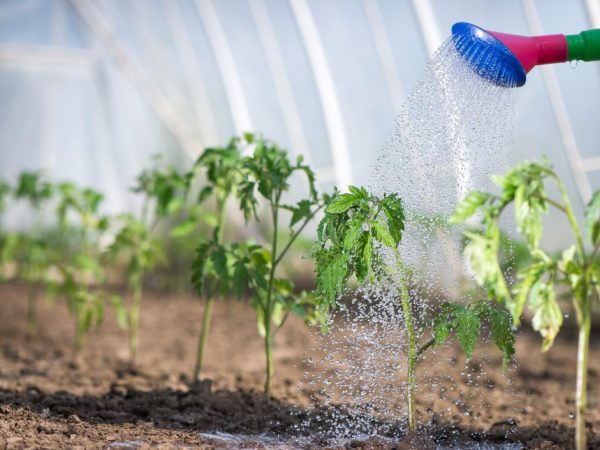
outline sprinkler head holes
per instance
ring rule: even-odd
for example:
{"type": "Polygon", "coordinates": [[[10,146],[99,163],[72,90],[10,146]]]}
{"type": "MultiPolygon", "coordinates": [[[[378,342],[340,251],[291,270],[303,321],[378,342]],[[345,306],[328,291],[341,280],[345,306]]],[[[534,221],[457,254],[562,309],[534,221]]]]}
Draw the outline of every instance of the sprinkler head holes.
{"type": "Polygon", "coordinates": [[[452,39],[458,53],[473,71],[483,78],[497,85],[505,87],[520,87],[526,83],[526,73],[520,61],[506,45],[489,32],[469,23],[460,22],[453,25],[452,30],[452,39]]]}

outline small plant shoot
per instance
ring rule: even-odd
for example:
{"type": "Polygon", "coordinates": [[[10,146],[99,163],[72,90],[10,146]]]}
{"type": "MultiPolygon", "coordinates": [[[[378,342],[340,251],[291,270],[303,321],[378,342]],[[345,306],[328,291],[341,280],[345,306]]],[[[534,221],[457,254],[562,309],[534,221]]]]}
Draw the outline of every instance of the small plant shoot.
{"type": "Polygon", "coordinates": [[[559,289],[566,290],[574,308],[579,329],[576,400],[576,445],[578,450],[586,449],[585,415],[587,402],[587,370],[592,302],[599,294],[600,267],[596,261],[600,245],[600,190],[595,193],[586,208],[584,230],[580,229],[564,185],[548,161],[545,159],[539,162],[524,162],[511,169],[505,176],[492,178],[501,190],[499,195],[477,191],[470,193],[456,209],[450,219],[452,223],[462,223],[479,212],[481,231],[465,231],[467,242],[464,251],[476,282],[485,288],[490,297],[504,304],[511,314],[514,325],[519,325],[525,307],[532,311],[532,327],[543,336],[542,352],[549,350],[563,323],[563,316],[557,294],[559,289]],[[518,270],[515,284],[511,286],[500,268],[499,260],[500,234],[498,222],[506,209],[512,203],[515,211],[514,219],[517,230],[524,237],[532,259],[518,270]],[[543,231],[543,216],[553,207],[566,216],[573,236],[574,244],[555,258],[539,247],[543,231]],[[546,190],[546,183],[553,183],[560,195],[560,199],[551,199],[546,190]],[[591,251],[586,253],[586,241],[591,251]]]}
{"type": "MultiPolygon", "coordinates": [[[[166,262],[166,257],[160,240],[153,233],[162,221],[180,214],[184,208],[190,180],[188,175],[179,173],[174,167],[165,167],[156,167],[143,171],[137,178],[133,191],[143,195],[141,217],[139,218],[131,214],[120,215],[115,222],[119,225],[114,240],[108,250],[108,256],[114,261],[124,255],[126,259],[126,275],[132,298],[131,302],[128,306],[120,296],[114,295],[110,298],[117,315],[117,321],[121,327],[129,331],[129,363],[134,364],[138,353],[139,345],[139,326],[143,291],[144,275],[157,266],[166,262]]],[[[180,224],[172,229],[171,234],[185,235],[187,227],[180,224]]]]}
{"type": "Polygon", "coordinates": [[[56,288],[57,292],[66,298],[70,310],[75,319],[75,334],[74,341],[75,351],[79,352],[84,344],[85,334],[95,325],[100,325],[104,318],[104,307],[107,296],[102,287],[105,281],[105,273],[99,261],[101,235],[108,229],[109,223],[108,218],[99,214],[99,207],[103,198],[102,194],[89,188],[80,188],[69,182],[65,182],[58,185],[58,198],[57,213],[63,236],[69,235],[79,240],[71,252],[56,263],[62,277],[56,288]]]}
{"type": "MultiPolygon", "coordinates": [[[[224,258],[223,244],[227,202],[231,195],[235,193],[241,180],[241,148],[242,142],[239,138],[235,137],[224,147],[206,149],[195,163],[193,168],[194,178],[198,175],[205,175],[204,186],[200,189],[196,201],[196,206],[204,205],[209,198],[213,197],[216,220],[211,240],[199,245],[198,254],[205,252],[209,255],[209,261],[217,261],[216,265],[202,265],[203,273],[196,272],[194,280],[198,294],[205,299],[201,329],[199,334],[192,382],[198,381],[202,370],[214,302],[217,296],[224,294],[228,290],[222,288],[228,284],[220,285],[218,280],[222,274],[228,270],[223,266],[224,258]]],[[[242,285],[237,285],[236,290],[240,290],[242,285]]],[[[200,264],[205,260],[199,259],[200,264]]],[[[225,280],[229,279],[226,275],[225,280]]]]}
{"type": "Polygon", "coordinates": [[[260,201],[266,204],[270,220],[269,247],[251,243],[241,243],[221,244],[217,228],[212,240],[199,245],[193,267],[193,284],[201,295],[206,288],[211,296],[234,292],[239,298],[248,290],[251,296],[251,305],[256,309],[258,329],[264,341],[266,363],[265,394],[269,397],[274,370],[272,349],[274,337],[292,312],[298,314],[311,324],[319,320],[312,306],[312,297],[306,294],[295,294],[292,281],[279,275],[277,269],[304,228],[325,205],[327,197],[319,198],[315,188],[314,172],[304,164],[300,156],[295,163],[290,162],[286,152],[270,142],[250,134],[245,134],[240,144],[246,148],[253,147],[253,154],[241,159],[239,183],[236,188],[236,194],[246,220],[259,220],[257,212],[260,201]],[[308,197],[293,205],[285,203],[284,194],[289,191],[291,177],[297,173],[303,173],[308,183],[308,197]],[[285,210],[292,214],[288,225],[289,237],[285,242],[281,242],[282,214],[285,210]]]}
{"type": "Polygon", "coordinates": [[[348,193],[336,194],[325,210],[325,214],[318,227],[318,240],[313,252],[316,263],[316,295],[320,306],[326,313],[336,307],[337,300],[351,278],[355,278],[360,284],[368,282],[381,282],[397,288],[401,304],[407,340],[407,375],[406,382],[408,427],[410,431],[416,428],[416,395],[417,379],[416,369],[419,356],[434,345],[444,343],[453,333],[468,357],[472,355],[481,327],[482,320],[488,321],[491,325],[493,340],[503,353],[506,361],[512,356],[514,339],[511,328],[508,313],[496,310],[481,302],[467,306],[445,303],[433,321],[431,332],[434,337],[420,345],[417,341],[424,331],[417,324],[413,316],[410,286],[414,281],[410,270],[402,263],[398,247],[401,241],[405,225],[405,211],[400,198],[395,194],[385,194],[380,198],[370,193],[364,188],[351,186],[348,193]],[[384,250],[394,255],[390,264],[384,256],[384,250]]]}

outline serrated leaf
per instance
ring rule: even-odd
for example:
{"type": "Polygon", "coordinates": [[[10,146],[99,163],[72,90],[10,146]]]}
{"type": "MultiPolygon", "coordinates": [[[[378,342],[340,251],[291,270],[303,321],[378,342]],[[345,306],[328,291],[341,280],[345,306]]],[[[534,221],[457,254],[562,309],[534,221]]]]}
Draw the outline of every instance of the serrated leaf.
{"type": "Polygon", "coordinates": [[[556,301],[554,285],[538,281],[533,287],[530,292],[529,301],[529,306],[534,312],[532,323],[533,328],[540,333],[544,339],[542,347],[542,351],[547,351],[552,345],[556,336],[558,333],[563,322],[563,316],[559,306],[556,301]]]}
{"type": "Polygon", "coordinates": [[[585,227],[586,233],[593,245],[597,245],[600,241],[600,189],[593,194],[592,198],[588,204],[585,213],[585,227]]]}
{"type": "Polygon", "coordinates": [[[463,199],[451,214],[448,220],[449,224],[459,224],[464,222],[475,214],[480,207],[483,206],[490,197],[490,194],[479,191],[472,191],[463,199]]]}
{"type": "Polygon", "coordinates": [[[237,298],[241,298],[244,293],[248,287],[250,276],[246,263],[242,260],[237,260],[234,265],[233,283],[233,287],[234,293],[237,298]]]}
{"type": "Polygon", "coordinates": [[[359,203],[360,199],[356,194],[345,193],[340,195],[332,200],[329,204],[326,209],[326,213],[333,214],[338,214],[343,213],[347,211],[351,208],[359,203]]]}
{"type": "Polygon", "coordinates": [[[311,210],[312,202],[308,200],[302,200],[295,206],[297,207],[292,208],[292,215],[290,223],[290,227],[292,227],[302,220],[308,218],[311,214],[311,210]]]}
{"type": "Polygon", "coordinates": [[[489,319],[491,323],[492,338],[495,344],[503,353],[503,369],[506,370],[510,361],[515,353],[514,343],[515,339],[511,324],[511,317],[509,313],[505,311],[499,311],[493,308],[490,308],[488,314],[489,319]]]}
{"type": "Polygon", "coordinates": [[[528,267],[518,274],[518,281],[513,290],[516,296],[510,301],[506,305],[512,316],[513,322],[516,326],[518,326],[531,289],[540,279],[543,275],[546,269],[546,264],[541,262],[528,267]]]}
{"type": "Polygon", "coordinates": [[[457,339],[463,351],[469,359],[472,355],[479,335],[481,324],[480,319],[476,311],[472,309],[461,307],[457,307],[454,311],[454,318],[452,324],[454,330],[456,331],[457,339]]]}
{"type": "Polygon", "coordinates": [[[227,266],[227,255],[224,246],[218,246],[212,253],[210,257],[215,272],[222,282],[226,281],[229,277],[227,266]]]}
{"type": "Polygon", "coordinates": [[[371,228],[376,239],[378,241],[383,245],[387,247],[394,248],[396,247],[396,242],[388,230],[379,222],[376,221],[371,224],[371,228]]]}
{"type": "Polygon", "coordinates": [[[362,226],[362,221],[350,221],[345,235],[343,241],[343,248],[347,251],[351,251],[358,243],[360,239],[366,232],[362,226]]]}
{"type": "Polygon", "coordinates": [[[389,231],[395,242],[395,246],[398,246],[402,238],[402,233],[404,229],[404,209],[401,201],[395,194],[386,196],[382,201],[382,207],[387,220],[388,227],[389,231]]]}

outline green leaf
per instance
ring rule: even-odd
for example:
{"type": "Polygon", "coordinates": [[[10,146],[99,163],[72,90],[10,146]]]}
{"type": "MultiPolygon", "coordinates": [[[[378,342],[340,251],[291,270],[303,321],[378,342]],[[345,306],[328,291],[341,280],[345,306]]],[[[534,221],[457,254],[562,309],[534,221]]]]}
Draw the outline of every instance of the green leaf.
{"type": "Polygon", "coordinates": [[[109,298],[115,310],[117,323],[118,327],[123,330],[127,330],[129,326],[127,310],[126,310],[124,302],[121,296],[117,295],[113,295],[109,298]]]}
{"type": "Polygon", "coordinates": [[[497,347],[503,352],[503,369],[506,370],[510,361],[515,353],[514,343],[515,339],[511,324],[511,317],[509,313],[505,311],[500,311],[493,308],[489,307],[488,316],[491,323],[492,338],[497,347]]]}
{"type": "Polygon", "coordinates": [[[347,212],[352,207],[357,205],[360,201],[360,197],[353,193],[346,193],[340,195],[332,200],[329,204],[326,209],[326,213],[331,214],[339,214],[347,212]]]}
{"type": "Polygon", "coordinates": [[[241,260],[237,260],[234,264],[233,286],[234,293],[238,299],[243,295],[247,288],[250,280],[250,274],[246,265],[245,261],[241,260]]]}
{"type": "Polygon", "coordinates": [[[598,245],[600,242],[600,189],[593,194],[592,198],[588,204],[585,213],[585,230],[588,237],[592,243],[592,245],[598,245]]]}
{"type": "Polygon", "coordinates": [[[512,316],[513,322],[517,327],[520,323],[521,317],[532,287],[538,282],[545,272],[547,267],[545,263],[539,262],[526,268],[518,274],[518,281],[513,290],[515,294],[514,300],[509,301],[506,305],[512,316]]]}
{"type": "Polygon", "coordinates": [[[296,207],[291,208],[292,212],[292,215],[290,223],[290,227],[292,227],[302,220],[304,219],[308,219],[312,213],[311,208],[313,203],[308,200],[302,200],[298,202],[296,207]]]}
{"type": "Polygon", "coordinates": [[[386,247],[395,248],[397,244],[396,240],[392,236],[388,230],[379,222],[376,221],[371,224],[371,228],[374,236],[376,240],[386,247]]]}
{"type": "Polygon", "coordinates": [[[215,271],[217,276],[224,282],[229,278],[229,275],[227,265],[227,255],[224,246],[218,246],[212,253],[210,257],[215,271]]]}
{"type": "Polygon", "coordinates": [[[382,207],[387,220],[388,230],[395,242],[396,248],[402,239],[402,233],[404,229],[404,219],[405,221],[404,209],[400,198],[397,197],[395,193],[390,195],[386,195],[382,201],[382,207]]]}
{"type": "Polygon", "coordinates": [[[212,193],[214,189],[215,188],[211,185],[207,185],[202,188],[199,192],[197,198],[197,203],[203,203],[212,193]]]}
{"type": "Polygon", "coordinates": [[[454,317],[452,325],[456,332],[458,341],[465,354],[469,359],[472,355],[479,335],[481,323],[479,316],[475,310],[469,308],[465,308],[461,306],[456,306],[454,312],[454,317]]]}
{"type": "Polygon", "coordinates": [[[471,191],[459,204],[451,214],[448,220],[449,224],[459,224],[464,222],[476,213],[478,209],[484,205],[491,197],[490,194],[479,191],[471,191]]]}
{"type": "Polygon", "coordinates": [[[182,222],[178,225],[171,229],[169,233],[172,238],[180,238],[191,235],[197,226],[196,221],[192,218],[188,218],[182,222]]]}
{"type": "Polygon", "coordinates": [[[540,333],[544,339],[542,347],[542,351],[547,351],[552,345],[556,336],[558,333],[563,322],[563,316],[559,306],[556,301],[554,286],[549,283],[545,283],[540,280],[533,287],[530,292],[529,301],[529,306],[534,312],[532,323],[533,328],[540,333]]]}
{"type": "Polygon", "coordinates": [[[317,257],[317,265],[316,290],[319,296],[322,297],[326,305],[330,307],[334,307],[337,296],[343,289],[350,272],[348,265],[348,256],[346,253],[332,254],[324,250],[321,255],[317,257]]]}
{"type": "Polygon", "coordinates": [[[360,239],[367,231],[364,230],[362,220],[356,220],[348,222],[348,228],[345,235],[343,239],[343,246],[344,250],[349,251],[356,247],[360,239]]]}

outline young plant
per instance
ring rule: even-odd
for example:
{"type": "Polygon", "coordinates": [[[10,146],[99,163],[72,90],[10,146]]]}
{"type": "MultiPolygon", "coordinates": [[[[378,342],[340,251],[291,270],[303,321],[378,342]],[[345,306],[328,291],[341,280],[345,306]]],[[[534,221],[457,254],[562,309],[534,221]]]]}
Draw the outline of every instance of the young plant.
{"type": "Polygon", "coordinates": [[[432,339],[419,345],[418,341],[424,330],[417,323],[413,315],[410,286],[413,282],[410,270],[402,263],[398,247],[401,241],[405,222],[405,214],[401,199],[395,194],[386,194],[380,198],[370,193],[365,189],[351,186],[348,193],[336,194],[325,210],[325,214],[318,227],[317,243],[313,251],[316,264],[316,292],[319,304],[325,313],[335,308],[337,300],[351,278],[355,277],[358,283],[373,282],[382,282],[397,290],[401,305],[407,341],[407,375],[406,384],[408,427],[412,431],[416,426],[416,410],[417,364],[419,356],[429,348],[444,343],[454,331],[461,347],[468,357],[472,355],[481,327],[482,320],[488,321],[491,325],[493,340],[503,353],[507,362],[513,353],[513,337],[508,314],[494,309],[481,301],[467,306],[445,303],[432,323],[432,339]]]}
{"type": "MultiPolygon", "coordinates": [[[[53,265],[56,256],[50,245],[43,238],[33,235],[40,230],[30,230],[30,233],[18,233],[13,236],[12,244],[13,260],[15,264],[15,276],[26,281],[29,286],[26,326],[27,335],[33,335],[37,327],[37,306],[39,298],[43,294],[50,283],[48,272],[53,265]]],[[[27,203],[35,215],[39,215],[45,204],[52,199],[54,192],[54,186],[44,178],[40,172],[22,172],[19,177],[13,193],[15,200],[27,203]]],[[[37,217],[35,222],[40,222],[37,217]]]]}
{"type": "MultiPolygon", "coordinates": [[[[212,148],[206,149],[194,164],[193,172],[195,177],[201,171],[205,177],[204,186],[199,192],[196,203],[198,206],[204,204],[207,199],[212,196],[215,202],[214,207],[216,219],[211,241],[204,243],[207,251],[211,248],[220,248],[223,244],[223,240],[226,217],[226,205],[229,198],[236,190],[242,178],[241,165],[242,160],[241,151],[242,140],[236,137],[230,140],[227,146],[222,148],[212,148]]],[[[197,290],[199,295],[205,298],[202,321],[197,347],[196,358],[192,379],[193,382],[199,381],[199,377],[203,366],[206,344],[208,338],[212,312],[215,299],[222,291],[222,287],[215,289],[218,285],[215,279],[207,283],[200,281],[201,288],[197,290]]],[[[216,274],[208,267],[204,277],[212,277],[216,274]]]]}
{"type": "Polygon", "coordinates": [[[471,192],[456,209],[449,220],[453,223],[462,223],[476,213],[480,212],[482,231],[465,231],[467,243],[464,251],[476,282],[485,288],[490,296],[503,303],[511,313],[514,325],[519,325],[523,311],[527,307],[533,312],[532,327],[543,336],[542,351],[547,351],[551,346],[563,323],[563,315],[556,296],[557,289],[560,285],[567,289],[575,311],[579,330],[576,400],[576,445],[578,450],[586,449],[586,431],[585,424],[588,352],[591,323],[591,308],[594,295],[599,296],[600,267],[596,259],[600,246],[600,190],[595,193],[586,209],[585,234],[579,227],[564,185],[546,159],[539,162],[524,162],[511,169],[505,176],[492,178],[501,190],[499,195],[477,191],[471,192]],[[500,267],[499,262],[500,232],[498,222],[506,208],[514,204],[516,229],[524,236],[531,255],[531,261],[518,270],[516,282],[510,287],[500,267]],[[547,213],[551,206],[566,215],[575,243],[557,257],[552,257],[540,248],[540,242],[543,232],[543,215],[547,213]],[[560,201],[550,198],[544,185],[548,182],[553,183],[560,194],[560,201]],[[592,250],[589,254],[585,252],[584,234],[592,250]]]}
{"type": "MultiPolygon", "coordinates": [[[[7,233],[3,228],[2,217],[0,216],[0,282],[4,281],[7,277],[6,272],[6,266],[8,266],[12,260],[12,256],[14,245],[14,241],[13,233],[7,233]]],[[[3,181],[0,181],[0,214],[4,212],[8,203],[7,199],[12,195],[12,190],[9,184],[3,181]]]]}
{"type": "Polygon", "coordinates": [[[75,319],[75,335],[74,340],[75,350],[79,351],[83,346],[85,335],[94,324],[99,325],[104,319],[104,305],[106,296],[102,289],[102,285],[105,281],[105,275],[102,267],[99,262],[100,250],[100,240],[102,233],[106,231],[109,224],[108,219],[99,214],[99,208],[103,195],[89,188],[81,189],[71,183],[65,182],[58,185],[58,199],[57,214],[63,235],[74,237],[77,241],[73,251],[56,263],[61,275],[61,280],[55,289],[67,299],[69,308],[75,319]]]}
{"type": "Polygon", "coordinates": [[[44,294],[48,288],[52,283],[49,273],[58,258],[54,249],[44,240],[40,238],[36,238],[26,234],[15,234],[14,238],[12,259],[15,263],[15,277],[26,281],[29,285],[28,300],[26,322],[26,333],[30,336],[34,335],[36,331],[38,321],[37,306],[40,296],[44,294]]]}
{"type": "Polygon", "coordinates": [[[108,251],[109,256],[114,260],[121,254],[127,254],[128,259],[126,277],[133,296],[131,305],[127,309],[119,296],[113,296],[112,301],[117,313],[117,320],[121,327],[126,328],[129,333],[130,364],[134,363],[138,352],[139,342],[139,326],[144,274],[151,270],[159,263],[165,261],[165,256],[160,241],[152,236],[150,231],[145,223],[129,214],[118,216],[120,227],[108,251]]]}
{"type": "MultiPolygon", "coordinates": [[[[120,296],[114,294],[111,299],[117,315],[117,321],[121,327],[127,329],[129,334],[129,363],[134,364],[139,349],[139,328],[143,289],[144,275],[159,264],[167,261],[161,242],[155,235],[155,231],[161,222],[179,215],[184,208],[190,181],[188,175],[182,174],[171,165],[154,167],[144,171],[137,177],[133,192],[143,195],[142,210],[139,219],[130,213],[119,216],[117,221],[119,225],[112,244],[108,248],[108,255],[114,262],[120,255],[125,255],[127,262],[127,282],[132,294],[132,302],[128,307],[120,296]]],[[[171,234],[186,235],[186,224],[180,224],[171,230],[171,234]]]]}
{"type": "Polygon", "coordinates": [[[251,304],[257,312],[258,330],[264,341],[266,364],[265,395],[270,395],[272,378],[274,373],[272,349],[274,337],[284,324],[290,313],[300,314],[308,321],[314,321],[318,319],[312,306],[312,298],[305,294],[295,295],[292,281],[281,276],[278,270],[282,261],[304,228],[324,206],[327,199],[318,197],[314,184],[314,175],[311,169],[302,163],[302,157],[298,158],[295,164],[290,162],[286,152],[273,143],[246,133],[241,145],[254,147],[253,155],[243,158],[241,166],[242,174],[237,190],[237,195],[246,220],[258,220],[257,209],[259,198],[265,202],[271,219],[269,234],[270,248],[255,244],[238,244],[220,245],[216,235],[212,240],[199,245],[193,268],[193,282],[198,292],[202,292],[208,283],[212,284],[211,292],[225,293],[233,291],[239,298],[248,288],[251,292],[251,304]],[[283,196],[290,188],[290,178],[297,173],[305,174],[309,188],[309,196],[294,205],[285,204],[283,196]],[[289,226],[289,239],[279,243],[283,210],[291,212],[289,226]]]}

